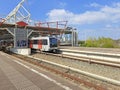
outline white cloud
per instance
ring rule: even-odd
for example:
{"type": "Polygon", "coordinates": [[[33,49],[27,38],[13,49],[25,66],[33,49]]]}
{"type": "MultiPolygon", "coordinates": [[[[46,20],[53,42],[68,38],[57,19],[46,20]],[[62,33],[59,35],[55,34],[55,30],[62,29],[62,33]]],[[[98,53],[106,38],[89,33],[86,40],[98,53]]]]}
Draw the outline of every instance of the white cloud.
{"type": "Polygon", "coordinates": [[[51,21],[63,20],[67,20],[74,17],[74,14],[73,13],[63,9],[54,9],[50,11],[47,15],[48,15],[48,19],[46,20],[51,21]]]}
{"type": "Polygon", "coordinates": [[[95,3],[92,3],[88,6],[95,7],[101,7],[103,6],[99,4],[94,2],[95,3]]]}
{"type": "Polygon", "coordinates": [[[120,3],[119,2],[117,3],[113,3],[113,6],[115,7],[117,7],[115,6],[120,7],[120,3]]]}
{"type": "MultiPolygon", "coordinates": [[[[94,24],[100,22],[110,22],[115,23],[120,22],[120,3],[117,3],[111,6],[106,6],[102,7],[97,11],[87,11],[83,13],[78,14],[74,14],[74,13],[64,9],[54,9],[52,10],[47,14],[48,16],[47,20],[49,21],[64,20],[68,20],[70,24],[78,24],[76,25],[81,24],[94,24]]],[[[95,3],[93,3],[92,6],[99,6],[95,3]]]]}
{"type": "Polygon", "coordinates": [[[31,1],[26,0],[26,4],[29,6],[32,6],[34,4],[34,0],[29,0],[31,1]]]}
{"type": "Polygon", "coordinates": [[[64,2],[59,2],[59,4],[60,8],[64,8],[67,4],[64,2]]]}
{"type": "Polygon", "coordinates": [[[111,26],[113,25],[108,24],[104,27],[109,28],[113,27],[111,26]]]}

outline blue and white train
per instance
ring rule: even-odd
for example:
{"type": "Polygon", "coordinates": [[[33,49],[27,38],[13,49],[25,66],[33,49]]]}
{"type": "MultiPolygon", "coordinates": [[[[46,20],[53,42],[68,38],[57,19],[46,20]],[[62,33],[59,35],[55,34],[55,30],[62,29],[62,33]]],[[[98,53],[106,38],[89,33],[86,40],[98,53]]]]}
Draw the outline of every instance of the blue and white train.
{"type": "Polygon", "coordinates": [[[34,49],[42,51],[49,51],[56,52],[58,49],[58,39],[54,37],[32,37],[29,41],[29,47],[32,49],[34,49]]]}

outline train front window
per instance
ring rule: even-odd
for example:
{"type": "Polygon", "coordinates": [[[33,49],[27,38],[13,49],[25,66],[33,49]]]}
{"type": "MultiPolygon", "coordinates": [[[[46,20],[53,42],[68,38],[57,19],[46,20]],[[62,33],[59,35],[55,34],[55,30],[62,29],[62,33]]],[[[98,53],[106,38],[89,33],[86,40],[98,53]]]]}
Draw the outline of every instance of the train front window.
{"type": "Polygon", "coordinates": [[[57,39],[55,38],[50,38],[50,47],[57,47],[57,39]]]}
{"type": "Polygon", "coordinates": [[[48,43],[47,44],[47,39],[43,39],[42,42],[43,45],[47,45],[48,43]]]}
{"type": "Polygon", "coordinates": [[[35,44],[38,44],[38,40],[33,40],[34,45],[35,44]]]}

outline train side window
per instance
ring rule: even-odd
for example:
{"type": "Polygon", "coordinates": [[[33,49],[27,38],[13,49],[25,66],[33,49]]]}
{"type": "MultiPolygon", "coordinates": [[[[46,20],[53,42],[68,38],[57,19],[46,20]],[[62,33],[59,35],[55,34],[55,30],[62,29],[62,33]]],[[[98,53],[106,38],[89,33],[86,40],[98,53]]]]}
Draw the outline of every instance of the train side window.
{"type": "Polygon", "coordinates": [[[42,40],[38,40],[38,44],[41,44],[42,46],[42,40]]]}
{"type": "Polygon", "coordinates": [[[43,39],[42,42],[43,45],[47,45],[48,43],[47,44],[47,39],[43,39]]]}
{"type": "Polygon", "coordinates": [[[29,41],[32,43],[30,44],[33,44],[33,40],[29,41]]]}
{"type": "Polygon", "coordinates": [[[38,44],[38,40],[34,40],[33,42],[34,44],[38,44]]]}
{"type": "Polygon", "coordinates": [[[28,44],[33,44],[33,40],[28,40],[28,44]]]}

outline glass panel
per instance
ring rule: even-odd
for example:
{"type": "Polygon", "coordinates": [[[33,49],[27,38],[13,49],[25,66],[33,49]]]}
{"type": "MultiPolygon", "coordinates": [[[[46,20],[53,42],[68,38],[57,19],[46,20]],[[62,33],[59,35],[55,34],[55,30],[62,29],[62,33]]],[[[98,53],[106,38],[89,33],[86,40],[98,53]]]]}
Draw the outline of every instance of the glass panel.
{"type": "Polygon", "coordinates": [[[48,43],[47,44],[47,39],[43,39],[42,41],[42,45],[47,45],[48,43]]]}
{"type": "Polygon", "coordinates": [[[50,47],[57,47],[57,39],[55,38],[50,38],[50,47]]]}
{"type": "Polygon", "coordinates": [[[34,40],[33,42],[34,44],[38,44],[38,40],[34,40]]]}

